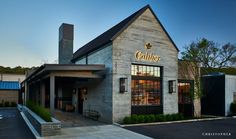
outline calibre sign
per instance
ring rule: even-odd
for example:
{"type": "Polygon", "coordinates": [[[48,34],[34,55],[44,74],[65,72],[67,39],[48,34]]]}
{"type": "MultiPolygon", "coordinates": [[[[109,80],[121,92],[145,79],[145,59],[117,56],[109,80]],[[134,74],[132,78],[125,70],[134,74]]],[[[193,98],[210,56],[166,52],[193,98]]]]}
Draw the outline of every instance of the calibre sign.
{"type": "MultiPolygon", "coordinates": [[[[156,55],[152,53],[139,51],[136,51],[135,54],[135,58],[138,60],[143,61],[156,62],[160,61],[160,56],[156,55]]],[[[146,43],[145,46],[146,49],[151,49],[152,45],[150,43],[146,43]]]]}

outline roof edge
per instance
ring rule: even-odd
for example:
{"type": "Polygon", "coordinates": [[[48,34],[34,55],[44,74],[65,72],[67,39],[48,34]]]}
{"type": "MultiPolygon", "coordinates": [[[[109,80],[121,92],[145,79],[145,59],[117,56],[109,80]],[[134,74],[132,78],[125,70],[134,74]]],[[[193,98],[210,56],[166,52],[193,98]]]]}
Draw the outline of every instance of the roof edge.
{"type": "Polygon", "coordinates": [[[179,49],[178,48],[168,33],[158,18],[155,13],[152,9],[150,5],[149,4],[147,5],[141,9],[140,8],[140,13],[138,14],[129,22],[116,34],[113,36],[111,40],[112,40],[112,41],[120,35],[127,27],[131,24],[145,11],[149,8],[152,13],[157,21],[160,25],[163,30],[166,34],[168,38],[169,38],[171,42],[179,53],[179,49]]]}

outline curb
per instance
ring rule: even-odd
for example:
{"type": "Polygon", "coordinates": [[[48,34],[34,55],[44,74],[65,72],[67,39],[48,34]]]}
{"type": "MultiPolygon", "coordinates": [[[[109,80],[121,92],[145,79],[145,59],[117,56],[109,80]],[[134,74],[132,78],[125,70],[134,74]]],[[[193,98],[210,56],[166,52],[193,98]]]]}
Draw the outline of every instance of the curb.
{"type": "Polygon", "coordinates": [[[175,121],[161,122],[147,123],[133,124],[123,125],[116,123],[113,124],[121,127],[139,126],[152,125],[160,125],[165,124],[180,123],[186,123],[191,122],[206,121],[219,120],[223,119],[227,119],[227,117],[219,117],[215,118],[211,118],[197,119],[183,120],[179,121],[175,121]]]}
{"type": "Polygon", "coordinates": [[[27,125],[35,137],[37,139],[41,139],[40,135],[38,133],[34,128],[27,118],[23,112],[20,112],[21,115],[27,125]]]}

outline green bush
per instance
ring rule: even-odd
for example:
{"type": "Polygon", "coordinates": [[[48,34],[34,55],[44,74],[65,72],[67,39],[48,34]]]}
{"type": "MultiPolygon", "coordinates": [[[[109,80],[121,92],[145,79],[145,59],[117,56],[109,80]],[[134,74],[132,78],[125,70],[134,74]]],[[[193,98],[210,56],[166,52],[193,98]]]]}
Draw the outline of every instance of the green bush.
{"type": "Polygon", "coordinates": [[[156,122],[162,122],[166,121],[166,116],[162,114],[160,114],[159,117],[159,121],[156,122]]]}
{"type": "Polygon", "coordinates": [[[146,115],[132,115],[124,118],[123,121],[124,124],[132,124],[143,123],[158,122],[173,121],[181,120],[185,119],[183,115],[184,114],[175,113],[177,114],[166,114],[168,115],[160,114],[156,115],[152,114],[146,115]]]}
{"type": "Polygon", "coordinates": [[[17,106],[15,102],[11,102],[11,107],[16,107],[17,106]]]}
{"type": "Polygon", "coordinates": [[[0,103],[0,107],[3,107],[3,105],[4,104],[0,103]]]}
{"type": "Polygon", "coordinates": [[[139,115],[138,118],[138,123],[144,123],[145,122],[145,118],[144,115],[139,115]]]}
{"type": "Polygon", "coordinates": [[[11,106],[10,105],[10,104],[7,100],[5,103],[4,101],[4,106],[7,107],[11,106]]]}
{"type": "Polygon", "coordinates": [[[234,103],[231,103],[230,108],[231,113],[234,115],[236,115],[236,102],[232,102],[234,103]]]}
{"type": "Polygon", "coordinates": [[[51,119],[51,115],[49,111],[43,107],[31,101],[27,101],[26,106],[41,117],[43,119],[47,122],[51,122],[52,120],[51,119]]]}
{"type": "Polygon", "coordinates": [[[123,123],[127,124],[131,124],[131,119],[130,121],[131,117],[126,117],[123,119],[123,123]]]}

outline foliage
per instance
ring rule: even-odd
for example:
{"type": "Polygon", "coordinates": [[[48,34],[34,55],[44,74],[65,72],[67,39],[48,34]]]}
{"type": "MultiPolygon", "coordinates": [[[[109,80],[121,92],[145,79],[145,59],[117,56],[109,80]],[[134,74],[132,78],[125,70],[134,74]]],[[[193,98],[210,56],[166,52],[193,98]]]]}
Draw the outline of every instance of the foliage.
{"type": "Polygon", "coordinates": [[[230,108],[231,113],[234,115],[236,115],[236,102],[232,102],[234,103],[231,103],[230,108]]]}
{"type": "Polygon", "coordinates": [[[10,105],[10,104],[7,100],[5,103],[4,101],[4,106],[7,107],[11,106],[10,105]]]}
{"type": "Polygon", "coordinates": [[[165,115],[161,114],[156,115],[152,114],[146,115],[132,115],[124,118],[123,121],[124,124],[132,124],[143,123],[158,122],[171,121],[184,120],[184,116],[182,114],[178,113],[174,114],[169,114],[165,115]]]}
{"type": "Polygon", "coordinates": [[[236,68],[230,67],[226,68],[219,68],[221,69],[217,68],[201,68],[201,75],[206,75],[210,73],[218,73],[218,72],[231,75],[236,75],[236,68]]]}
{"type": "Polygon", "coordinates": [[[17,74],[26,74],[24,73],[28,70],[31,70],[36,68],[38,67],[30,67],[32,68],[18,66],[13,68],[9,67],[6,67],[0,66],[0,73],[4,73],[17,74]]]}
{"type": "Polygon", "coordinates": [[[17,106],[15,102],[11,102],[11,107],[16,107],[17,106]]]}
{"type": "Polygon", "coordinates": [[[11,102],[5,101],[5,103],[3,99],[1,103],[0,102],[0,107],[16,107],[16,103],[15,102],[11,102]]]}
{"type": "Polygon", "coordinates": [[[230,44],[231,43],[224,44],[220,46],[220,45],[212,41],[210,41],[204,38],[201,39],[196,41],[197,42],[192,42],[190,45],[186,46],[184,51],[180,54],[182,54],[182,59],[192,61],[200,64],[201,67],[214,68],[220,68],[227,67],[231,66],[236,63],[236,45],[230,44]]]}
{"type": "Polygon", "coordinates": [[[26,102],[26,106],[41,117],[43,119],[47,122],[51,122],[52,121],[50,112],[48,110],[41,106],[36,103],[34,103],[34,102],[29,100],[29,101],[26,102]]]}

